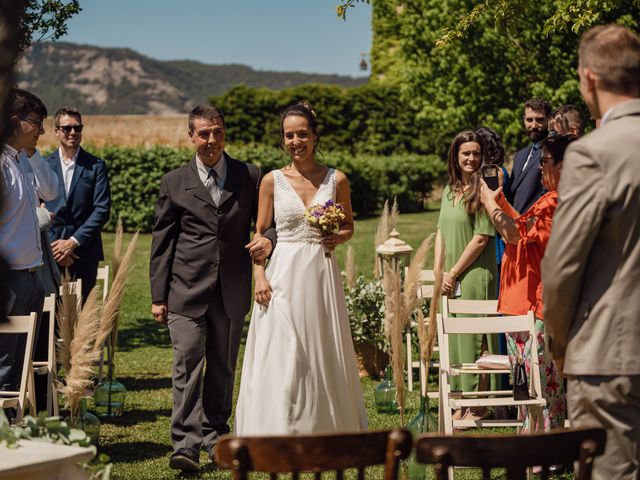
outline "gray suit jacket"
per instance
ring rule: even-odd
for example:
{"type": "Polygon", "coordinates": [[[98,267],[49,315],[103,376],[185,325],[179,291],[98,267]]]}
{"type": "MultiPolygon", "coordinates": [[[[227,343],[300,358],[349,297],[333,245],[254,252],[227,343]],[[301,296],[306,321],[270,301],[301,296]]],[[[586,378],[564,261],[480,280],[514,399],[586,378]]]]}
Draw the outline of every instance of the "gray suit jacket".
{"type": "Polygon", "coordinates": [[[565,356],[565,373],[573,375],[636,375],[640,373],[640,98],[616,105],[603,126],[572,144],[565,155],[559,188],[559,204],[554,216],[550,240],[542,264],[544,292],[544,319],[547,336],[551,338],[550,348],[555,357],[565,356]]]}

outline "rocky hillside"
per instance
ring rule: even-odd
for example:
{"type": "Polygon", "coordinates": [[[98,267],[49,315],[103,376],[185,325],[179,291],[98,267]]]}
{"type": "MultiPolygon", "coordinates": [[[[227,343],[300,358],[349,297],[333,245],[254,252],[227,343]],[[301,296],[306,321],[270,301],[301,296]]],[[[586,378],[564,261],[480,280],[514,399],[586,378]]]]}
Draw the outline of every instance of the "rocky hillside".
{"type": "Polygon", "coordinates": [[[204,102],[211,96],[222,94],[231,87],[238,84],[276,89],[311,83],[321,83],[354,86],[364,83],[367,79],[333,75],[308,74],[297,72],[283,72],[259,71],[243,65],[209,65],[193,61],[158,61],[129,49],[117,48],[104,48],[60,42],[46,42],[36,45],[27,51],[18,66],[18,85],[40,96],[52,112],[61,105],[74,105],[86,114],[163,114],[182,113],[188,111],[194,104],[204,102]]]}

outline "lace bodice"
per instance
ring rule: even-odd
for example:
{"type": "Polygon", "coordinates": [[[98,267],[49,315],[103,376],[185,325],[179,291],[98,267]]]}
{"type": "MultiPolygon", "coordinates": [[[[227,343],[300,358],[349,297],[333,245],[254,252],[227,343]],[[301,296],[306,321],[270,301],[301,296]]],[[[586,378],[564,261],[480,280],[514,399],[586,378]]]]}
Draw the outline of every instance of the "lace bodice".
{"type": "MultiPolygon", "coordinates": [[[[287,180],[284,174],[279,170],[273,170],[274,184],[274,207],[277,237],[277,242],[302,243],[321,243],[321,235],[319,231],[308,224],[304,215],[306,208],[301,199],[287,180]]],[[[335,199],[336,186],[335,179],[335,170],[330,168],[309,206],[324,203],[330,199],[335,199]]]]}

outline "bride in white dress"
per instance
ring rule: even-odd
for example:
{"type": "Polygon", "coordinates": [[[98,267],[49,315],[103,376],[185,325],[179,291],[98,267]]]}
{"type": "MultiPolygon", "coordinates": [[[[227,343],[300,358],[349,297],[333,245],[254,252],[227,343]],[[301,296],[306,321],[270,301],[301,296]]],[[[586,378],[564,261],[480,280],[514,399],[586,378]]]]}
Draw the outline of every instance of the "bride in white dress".
{"type": "Polygon", "coordinates": [[[270,226],[275,215],[277,243],[267,267],[258,264],[254,266],[256,303],[253,311],[244,356],[239,397],[236,409],[235,431],[237,435],[285,435],[367,430],[366,415],[349,325],[340,271],[333,254],[326,258],[325,248],[333,250],[337,244],[347,242],[354,233],[348,180],[343,173],[317,163],[314,157],[318,140],[316,117],[307,105],[299,103],[286,108],[281,117],[282,146],[292,159],[291,165],[264,175],[260,189],[257,228],[258,235],[270,226]],[[346,216],[338,233],[324,237],[304,220],[306,207],[325,202],[330,199],[343,204],[346,216]]]}

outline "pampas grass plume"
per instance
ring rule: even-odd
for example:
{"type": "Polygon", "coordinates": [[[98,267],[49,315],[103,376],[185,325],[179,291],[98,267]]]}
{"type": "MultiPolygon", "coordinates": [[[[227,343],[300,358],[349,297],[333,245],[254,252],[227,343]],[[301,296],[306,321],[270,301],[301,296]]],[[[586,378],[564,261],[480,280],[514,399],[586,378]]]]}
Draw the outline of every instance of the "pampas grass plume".
{"type": "Polygon", "coordinates": [[[353,289],[355,285],[357,274],[357,267],[355,262],[355,258],[354,251],[350,244],[347,249],[346,256],[346,281],[348,289],[353,289]]]}
{"type": "Polygon", "coordinates": [[[95,348],[95,342],[98,330],[100,305],[97,300],[97,289],[93,287],[79,315],[74,335],[69,347],[70,366],[65,376],[64,385],[59,385],[58,389],[66,398],[66,404],[71,412],[72,423],[74,423],[81,399],[85,397],[87,389],[92,385],[92,364],[99,359],[99,352],[95,348]]]}
{"type": "MultiPolygon", "coordinates": [[[[383,244],[388,238],[390,230],[388,221],[389,219],[389,205],[388,200],[385,200],[384,206],[378,223],[376,233],[374,239],[374,251],[379,246],[383,244]]],[[[381,273],[383,273],[379,271],[379,265],[377,261],[374,264],[374,277],[379,278],[381,273]]]]}
{"type": "Polygon", "coordinates": [[[397,401],[400,409],[401,425],[404,425],[404,383],[403,376],[404,366],[403,343],[402,341],[405,324],[405,319],[402,314],[403,306],[403,297],[401,291],[401,282],[399,273],[387,263],[384,264],[383,286],[385,293],[385,316],[384,321],[385,333],[389,346],[390,361],[397,393],[397,401]]]}
{"type": "Polygon", "coordinates": [[[388,224],[388,232],[390,232],[397,228],[397,223],[399,216],[399,208],[397,199],[397,195],[394,199],[392,207],[389,215],[388,224]]]}
{"type": "Polygon", "coordinates": [[[113,364],[115,355],[115,348],[117,344],[117,336],[120,310],[127,278],[133,265],[132,259],[134,254],[139,234],[139,232],[136,232],[129,243],[125,252],[121,259],[106,301],[102,309],[99,325],[99,330],[95,347],[98,352],[100,352],[103,344],[108,338],[109,342],[111,356],[110,361],[113,364]]]}

